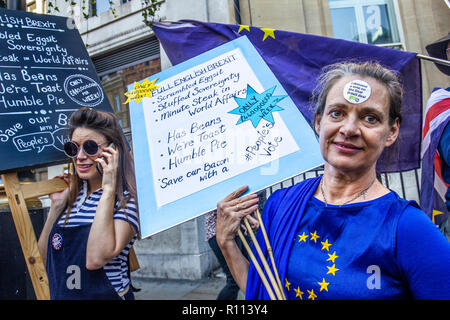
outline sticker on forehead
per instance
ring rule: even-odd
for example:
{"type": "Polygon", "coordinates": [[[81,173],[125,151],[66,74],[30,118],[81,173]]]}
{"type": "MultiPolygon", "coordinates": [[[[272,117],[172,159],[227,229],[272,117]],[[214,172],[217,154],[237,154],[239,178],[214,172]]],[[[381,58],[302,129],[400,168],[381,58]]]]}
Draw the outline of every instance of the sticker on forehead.
{"type": "Polygon", "coordinates": [[[371,93],[371,89],[370,85],[366,82],[361,80],[352,80],[345,85],[343,91],[344,98],[349,102],[357,104],[362,103],[368,99],[370,97],[371,93]]]}

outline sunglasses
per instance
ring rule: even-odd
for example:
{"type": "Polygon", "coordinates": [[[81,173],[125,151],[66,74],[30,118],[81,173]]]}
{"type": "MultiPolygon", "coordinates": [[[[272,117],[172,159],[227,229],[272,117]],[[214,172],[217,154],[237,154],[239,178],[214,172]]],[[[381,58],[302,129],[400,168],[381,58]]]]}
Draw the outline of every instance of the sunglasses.
{"type": "MultiPolygon", "coordinates": [[[[99,154],[101,144],[99,144],[93,140],[87,140],[82,144],[81,148],[82,148],[84,153],[89,156],[95,156],[99,154]]],[[[75,158],[78,155],[80,147],[76,142],[72,141],[69,141],[64,144],[64,151],[67,156],[71,158],[75,158]]],[[[102,143],[105,144],[107,143],[102,143]]]]}

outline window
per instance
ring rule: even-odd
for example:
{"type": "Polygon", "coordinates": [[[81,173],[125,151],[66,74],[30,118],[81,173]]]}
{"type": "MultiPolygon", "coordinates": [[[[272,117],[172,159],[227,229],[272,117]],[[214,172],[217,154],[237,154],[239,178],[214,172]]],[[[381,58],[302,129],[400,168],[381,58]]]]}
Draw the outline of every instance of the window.
{"type": "Polygon", "coordinates": [[[120,112],[121,110],[121,104],[120,97],[117,93],[115,96],[115,110],[116,112],[120,112]]]}
{"type": "Polygon", "coordinates": [[[92,16],[99,15],[104,12],[108,11],[111,7],[110,0],[97,0],[94,2],[92,2],[92,16]]]}
{"type": "Polygon", "coordinates": [[[29,12],[36,13],[37,8],[36,1],[34,0],[30,1],[28,1],[26,2],[27,8],[27,10],[25,11],[29,12]]]}
{"type": "Polygon", "coordinates": [[[334,37],[346,40],[391,47],[400,49],[404,48],[401,38],[401,29],[397,20],[395,4],[393,0],[329,0],[331,17],[334,37]]]}
{"type": "MultiPolygon", "coordinates": [[[[45,13],[45,9],[46,3],[45,5],[45,0],[26,0],[26,4],[27,8],[26,10],[27,12],[38,13],[45,13]]],[[[1,0],[0,1],[0,7],[2,7],[1,4],[1,0]]],[[[7,1],[5,0],[5,5],[7,1]]]]}
{"type": "Polygon", "coordinates": [[[126,137],[130,141],[131,137],[129,109],[129,105],[125,103],[128,98],[124,95],[128,90],[128,85],[143,79],[161,71],[160,54],[160,49],[159,42],[156,37],[147,37],[128,46],[124,46],[112,51],[110,51],[101,56],[93,57],[92,60],[107,96],[110,103],[124,131],[126,137]]]}

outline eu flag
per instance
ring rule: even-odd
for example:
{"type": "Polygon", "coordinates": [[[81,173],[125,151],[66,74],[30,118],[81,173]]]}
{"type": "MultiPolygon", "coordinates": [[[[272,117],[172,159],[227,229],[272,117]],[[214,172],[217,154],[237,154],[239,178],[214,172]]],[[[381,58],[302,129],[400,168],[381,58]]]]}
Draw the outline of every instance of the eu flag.
{"type": "Polygon", "coordinates": [[[403,121],[397,143],[386,149],[378,161],[377,168],[378,172],[397,172],[411,170],[420,167],[420,153],[422,114],[420,63],[415,53],[325,37],[250,26],[200,22],[198,21],[185,20],[178,22],[162,22],[154,23],[153,29],[173,65],[177,64],[241,36],[247,36],[307,120],[311,124],[313,120],[314,112],[310,102],[311,93],[316,85],[316,81],[321,69],[325,66],[334,63],[347,60],[358,61],[376,61],[386,67],[398,72],[404,87],[403,110],[402,109],[403,121]]]}

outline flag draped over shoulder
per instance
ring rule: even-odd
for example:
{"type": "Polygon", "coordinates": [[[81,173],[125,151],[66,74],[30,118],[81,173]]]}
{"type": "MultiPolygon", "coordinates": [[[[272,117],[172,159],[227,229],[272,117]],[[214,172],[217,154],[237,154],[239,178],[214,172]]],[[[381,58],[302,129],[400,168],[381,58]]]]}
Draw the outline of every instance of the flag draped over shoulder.
{"type": "Polygon", "coordinates": [[[318,75],[323,67],[330,64],[346,60],[359,61],[376,61],[385,66],[400,73],[404,88],[403,121],[397,143],[386,149],[378,161],[377,170],[381,172],[396,172],[410,170],[420,167],[421,124],[422,126],[420,65],[415,53],[402,51],[354,42],[318,36],[250,26],[200,22],[189,20],[177,22],[159,22],[154,24],[153,29],[173,65],[180,63],[229,41],[245,35],[255,47],[308,122],[312,123],[314,112],[310,102],[311,94],[316,85],[318,75]]]}
{"type": "Polygon", "coordinates": [[[426,107],[423,131],[422,154],[422,168],[420,202],[422,207],[430,217],[435,224],[440,225],[449,215],[445,202],[445,195],[448,189],[449,185],[445,183],[441,171],[441,158],[438,151],[438,145],[445,128],[450,122],[450,88],[436,90],[431,94],[426,107]]]}

